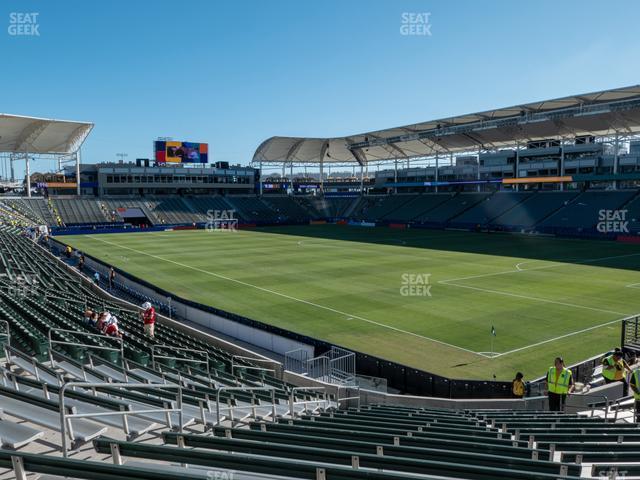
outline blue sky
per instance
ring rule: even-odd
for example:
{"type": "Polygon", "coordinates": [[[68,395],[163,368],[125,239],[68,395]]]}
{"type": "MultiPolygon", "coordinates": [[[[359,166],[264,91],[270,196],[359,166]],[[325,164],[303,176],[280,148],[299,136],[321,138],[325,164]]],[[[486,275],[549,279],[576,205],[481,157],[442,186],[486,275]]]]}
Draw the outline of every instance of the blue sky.
{"type": "Polygon", "coordinates": [[[350,134],[531,101],[640,83],[640,37],[637,33],[640,1],[448,1],[378,0],[268,1],[56,0],[3,0],[0,4],[0,48],[3,70],[0,93],[0,112],[90,121],[96,125],[83,150],[83,162],[115,161],[117,152],[127,152],[129,160],[151,156],[152,141],[159,136],[209,143],[213,159],[247,165],[260,142],[273,135],[330,136],[350,134]],[[38,12],[39,37],[11,37],[7,31],[10,12],[38,12]],[[402,13],[430,12],[431,36],[401,36],[402,13]]]}

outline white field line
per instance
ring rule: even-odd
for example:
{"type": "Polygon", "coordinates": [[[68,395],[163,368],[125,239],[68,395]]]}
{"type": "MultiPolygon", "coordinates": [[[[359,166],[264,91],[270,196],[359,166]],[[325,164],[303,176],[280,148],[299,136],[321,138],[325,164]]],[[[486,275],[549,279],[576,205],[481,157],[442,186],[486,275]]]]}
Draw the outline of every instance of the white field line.
{"type": "MultiPolygon", "coordinates": [[[[496,358],[528,349],[573,336],[620,322],[631,315],[619,312],[563,302],[500,291],[452,283],[450,283],[459,280],[492,276],[547,268],[551,268],[572,264],[560,263],[524,269],[519,266],[530,261],[517,264],[515,270],[475,276],[453,279],[439,281],[441,284],[491,293],[526,299],[576,308],[597,311],[619,315],[623,315],[624,317],[563,335],[505,352],[493,354],[492,358],[496,358]]],[[[640,255],[640,254],[633,254],[596,258],[573,263],[584,264],[618,258],[622,258],[640,255]]],[[[626,285],[633,288],[640,283],[626,285]]]]}
{"type": "Polygon", "coordinates": [[[325,310],[347,317],[360,320],[364,322],[401,333],[419,338],[479,356],[488,357],[486,355],[458,346],[412,332],[407,331],[362,317],[322,305],[271,290],[229,277],[168,259],[139,250],[102,239],[97,238],[92,235],[85,235],[85,237],[119,248],[126,249],[149,257],[196,271],[224,280],[252,288],[290,300],[325,310]]]}
{"type": "Polygon", "coordinates": [[[640,288],[640,283],[631,283],[633,284],[629,284],[624,287],[628,288],[640,288]]]}
{"type": "MultiPolygon", "coordinates": [[[[487,274],[464,277],[442,280],[438,281],[439,284],[485,292],[500,295],[526,299],[547,303],[560,305],[574,308],[583,309],[626,316],[627,314],[620,312],[564,302],[501,291],[453,283],[462,280],[487,277],[522,272],[559,267],[560,266],[569,266],[573,263],[555,263],[552,265],[545,265],[538,267],[534,267],[527,269],[521,269],[517,266],[527,262],[516,265],[517,269],[487,274]]],[[[629,254],[614,256],[603,257],[575,262],[572,264],[582,264],[595,263],[601,261],[619,258],[623,258],[640,255],[640,253],[629,254]]]]}
{"type": "MultiPolygon", "coordinates": [[[[418,240],[418,241],[448,238],[457,238],[463,235],[459,233],[457,234],[443,234],[435,236],[423,236],[413,237],[406,239],[394,238],[390,238],[383,241],[374,242],[356,241],[347,241],[351,244],[355,243],[365,247],[370,246],[380,246],[397,247],[397,244],[386,242],[394,242],[402,246],[406,246],[408,241],[418,240]]],[[[282,242],[288,244],[292,242],[301,247],[306,246],[324,248],[335,248],[345,250],[342,246],[327,242],[317,241],[320,239],[313,237],[301,237],[298,235],[291,235],[298,238],[302,238],[302,240],[283,240],[282,242]]],[[[134,232],[137,233],[145,233],[151,235],[163,237],[168,237],[174,235],[176,231],[167,232],[163,231],[160,232],[134,232]]],[[[364,248],[359,248],[349,245],[348,250],[370,254],[374,253],[370,249],[364,248]]],[[[394,252],[403,256],[410,256],[415,258],[415,253],[394,252]]],[[[410,246],[410,248],[414,248],[430,250],[426,245],[422,246],[410,246]]],[[[234,234],[242,234],[248,231],[238,230],[234,234]]],[[[425,257],[421,257],[420,260],[430,260],[430,258],[425,257]]],[[[222,235],[229,234],[223,230],[220,232],[222,235]]],[[[267,232],[262,235],[269,235],[267,232]]],[[[250,232],[254,234],[257,232],[250,232]]]]}
{"type": "Polygon", "coordinates": [[[532,263],[534,263],[538,261],[539,260],[532,260],[530,261],[521,262],[517,264],[516,263],[515,269],[516,267],[516,270],[520,271],[524,270],[521,268],[521,265],[532,263]]]}
{"type": "Polygon", "coordinates": [[[564,262],[554,261],[552,265],[544,265],[537,267],[532,267],[527,269],[517,268],[524,263],[529,263],[529,261],[520,263],[516,265],[516,269],[491,273],[441,280],[437,283],[449,284],[447,283],[471,279],[488,277],[535,270],[539,270],[553,268],[557,268],[563,266],[567,266],[585,264],[596,263],[602,261],[620,258],[624,258],[636,256],[640,256],[640,253],[632,253],[634,254],[629,254],[597,258],[571,262],[567,261],[564,262]]]}
{"type": "Polygon", "coordinates": [[[464,288],[489,293],[517,298],[526,299],[539,302],[560,305],[580,309],[584,309],[624,316],[629,316],[629,314],[610,310],[563,302],[542,298],[496,290],[488,289],[466,285],[451,283],[446,283],[438,282],[452,287],[464,288]]]}
{"type": "Polygon", "coordinates": [[[600,324],[580,330],[576,331],[553,338],[535,343],[527,346],[518,348],[502,353],[494,354],[494,358],[503,356],[522,351],[528,349],[536,347],[559,340],[573,336],[604,327],[610,325],[621,322],[630,316],[628,316],[600,324]]]}

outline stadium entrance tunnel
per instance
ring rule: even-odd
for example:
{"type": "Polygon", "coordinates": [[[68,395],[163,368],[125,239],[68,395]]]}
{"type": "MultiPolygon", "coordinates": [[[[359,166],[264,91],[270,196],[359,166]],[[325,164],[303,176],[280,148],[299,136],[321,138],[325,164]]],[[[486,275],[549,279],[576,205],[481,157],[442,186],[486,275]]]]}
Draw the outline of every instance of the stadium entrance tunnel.
{"type": "Polygon", "coordinates": [[[124,222],[136,226],[147,225],[151,225],[152,223],[143,211],[139,208],[118,208],[116,212],[118,216],[122,218],[124,222]]]}

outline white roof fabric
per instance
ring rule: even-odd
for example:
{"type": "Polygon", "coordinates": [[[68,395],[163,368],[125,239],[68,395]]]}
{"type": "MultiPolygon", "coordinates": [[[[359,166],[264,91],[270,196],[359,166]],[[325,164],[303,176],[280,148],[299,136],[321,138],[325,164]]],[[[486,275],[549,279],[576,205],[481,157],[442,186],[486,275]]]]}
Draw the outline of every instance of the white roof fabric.
{"type": "Polygon", "coordinates": [[[640,85],[526,104],[478,113],[463,115],[345,137],[327,138],[272,137],[263,142],[255,152],[252,162],[318,163],[340,163],[357,162],[362,164],[395,158],[402,159],[483,149],[490,150],[514,146],[516,143],[553,138],[571,138],[584,135],[612,135],[616,133],[630,134],[640,132],[640,85]]]}
{"type": "Polygon", "coordinates": [[[0,152],[13,153],[54,154],[69,154],[77,151],[93,128],[93,123],[29,117],[0,113],[0,152]]]}

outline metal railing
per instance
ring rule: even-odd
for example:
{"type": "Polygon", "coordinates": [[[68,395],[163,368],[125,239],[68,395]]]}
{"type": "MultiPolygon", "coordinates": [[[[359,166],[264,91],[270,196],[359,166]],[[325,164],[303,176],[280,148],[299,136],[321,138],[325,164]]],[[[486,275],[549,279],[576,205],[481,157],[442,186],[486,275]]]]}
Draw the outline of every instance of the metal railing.
{"type": "MultiPolygon", "coordinates": [[[[625,397],[620,398],[615,401],[615,411],[613,421],[617,423],[618,417],[618,413],[621,411],[628,410],[635,411],[634,395],[630,395],[625,397]],[[622,405],[623,402],[627,402],[630,401],[629,405],[622,405]]],[[[611,405],[610,408],[614,408],[611,405]]]]}
{"type": "MultiPolygon", "coordinates": [[[[275,395],[276,389],[271,387],[221,387],[217,390],[216,397],[216,426],[219,426],[221,422],[220,417],[220,398],[223,391],[229,392],[238,391],[243,392],[266,391],[271,393],[272,421],[276,423],[276,402],[275,395]]],[[[255,409],[257,405],[243,406],[234,406],[230,404],[228,406],[232,420],[233,418],[233,409],[239,410],[246,409],[255,409]]]]}
{"type": "Polygon", "coordinates": [[[156,367],[156,359],[174,360],[185,363],[204,364],[208,378],[211,379],[210,368],[210,360],[208,351],[185,348],[171,347],[164,345],[152,345],[151,352],[152,366],[154,370],[159,370],[156,367]],[[184,352],[202,355],[206,358],[202,360],[191,358],[178,357],[171,355],[158,355],[155,353],[156,349],[162,349],[174,351],[184,352]]]}
{"type": "MultiPolygon", "coordinates": [[[[536,395],[523,398],[524,404],[524,410],[529,410],[529,406],[533,403],[535,405],[545,401],[548,397],[546,395],[538,394],[540,395],[536,395]]],[[[536,409],[538,408],[533,408],[536,409]]]]}
{"type": "MultiPolygon", "coordinates": [[[[44,369],[42,367],[35,358],[27,355],[21,351],[9,345],[4,346],[5,355],[7,362],[12,362],[11,357],[14,356],[20,357],[26,361],[31,363],[31,365],[33,368],[33,374],[38,381],[41,381],[40,371],[44,369]]],[[[55,372],[46,372],[57,378],[58,385],[62,383],[62,374],[55,372]]]]}
{"type": "Polygon", "coordinates": [[[236,360],[245,360],[256,363],[262,363],[273,364],[275,361],[268,359],[261,359],[253,357],[242,356],[238,355],[234,355],[232,358],[231,370],[231,374],[235,376],[235,368],[241,368],[246,370],[261,371],[270,372],[275,376],[276,372],[276,368],[267,368],[237,363],[236,360]]]}
{"type": "Polygon", "coordinates": [[[289,401],[290,409],[290,415],[292,419],[296,417],[295,406],[296,405],[304,404],[305,406],[304,410],[306,411],[306,405],[309,403],[318,403],[323,402],[325,405],[325,410],[328,403],[327,395],[326,391],[326,387],[322,386],[318,386],[316,387],[294,387],[291,389],[289,401]],[[295,402],[295,393],[298,391],[324,391],[323,400],[313,400],[309,401],[295,402]]]}
{"type": "Polygon", "coordinates": [[[285,368],[296,373],[306,374],[311,378],[322,381],[326,383],[355,386],[357,384],[356,369],[356,358],[355,353],[333,345],[328,352],[313,358],[308,359],[308,354],[302,349],[293,350],[285,353],[285,368]]]}
{"type": "Polygon", "coordinates": [[[355,385],[356,381],[356,364],[355,353],[333,345],[329,353],[329,362],[330,376],[332,379],[332,383],[337,383],[347,385],[355,385]]]}
{"type": "Polygon", "coordinates": [[[85,310],[87,310],[87,302],[86,298],[83,300],[79,300],[71,299],[54,295],[46,294],[45,299],[46,301],[57,300],[61,300],[65,302],[74,303],[83,305],[85,310]]]}
{"type": "Polygon", "coordinates": [[[156,413],[162,413],[166,414],[169,421],[169,427],[172,427],[170,419],[172,413],[178,413],[179,419],[178,431],[182,434],[184,422],[184,415],[182,409],[182,386],[174,384],[122,383],[100,383],[70,382],[62,385],[59,390],[58,395],[60,418],[60,427],[63,457],[68,458],[67,434],[72,441],[74,439],[73,430],[71,419],[76,418],[96,418],[110,416],[123,416],[123,426],[125,430],[129,430],[125,419],[130,415],[136,415],[156,413]],[[103,387],[127,389],[133,390],[138,389],[160,390],[173,389],[177,389],[176,399],[177,403],[177,407],[160,408],[140,410],[127,410],[108,412],[84,413],[67,413],[65,405],[65,394],[67,389],[76,387],[89,388],[93,389],[103,387]]]}
{"type": "Polygon", "coordinates": [[[10,345],[10,341],[11,337],[10,328],[8,321],[2,320],[0,320],[0,326],[4,326],[5,333],[0,333],[0,338],[4,338],[5,340],[6,345],[10,345]]]}
{"type": "Polygon", "coordinates": [[[285,370],[299,374],[307,374],[307,363],[309,360],[309,354],[307,350],[301,348],[285,352],[285,364],[284,366],[285,370]]]}
{"type": "Polygon", "coordinates": [[[307,373],[310,378],[322,381],[326,383],[331,383],[330,365],[330,361],[329,357],[325,355],[323,355],[316,357],[312,358],[307,361],[307,373]]]}
{"type": "Polygon", "coordinates": [[[595,394],[576,394],[574,395],[568,395],[566,400],[563,406],[563,411],[567,412],[567,408],[575,409],[575,412],[591,410],[590,416],[592,417],[595,415],[595,411],[598,409],[597,404],[600,403],[604,403],[603,409],[604,411],[604,419],[607,420],[608,416],[609,401],[607,396],[603,395],[595,394]],[[586,404],[582,404],[570,405],[568,401],[572,398],[592,398],[601,400],[601,402],[594,402],[586,404]]]}
{"type": "Polygon", "coordinates": [[[48,330],[48,335],[50,359],[53,365],[53,360],[51,353],[54,344],[59,345],[76,346],[91,350],[112,351],[119,353],[119,359],[123,368],[125,367],[124,362],[124,341],[122,338],[93,333],[83,332],[75,330],[56,328],[48,330]],[[54,340],[52,337],[52,332],[69,333],[75,336],[82,336],[94,338],[101,338],[110,341],[115,341],[119,343],[119,348],[73,342],[69,342],[61,340],[54,340]]]}
{"type": "Polygon", "coordinates": [[[343,401],[353,400],[357,400],[357,408],[361,408],[361,403],[360,388],[359,386],[339,385],[337,388],[336,401],[337,405],[337,409],[340,409],[340,406],[343,401]],[[340,397],[340,392],[343,388],[347,390],[351,389],[356,390],[357,396],[344,397],[340,397]]]}
{"type": "Polygon", "coordinates": [[[640,347],[640,316],[634,316],[626,318],[622,321],[621,338],[621,347],[623,348],[629,345],[633,345],[637,348],[640,347]]]}

